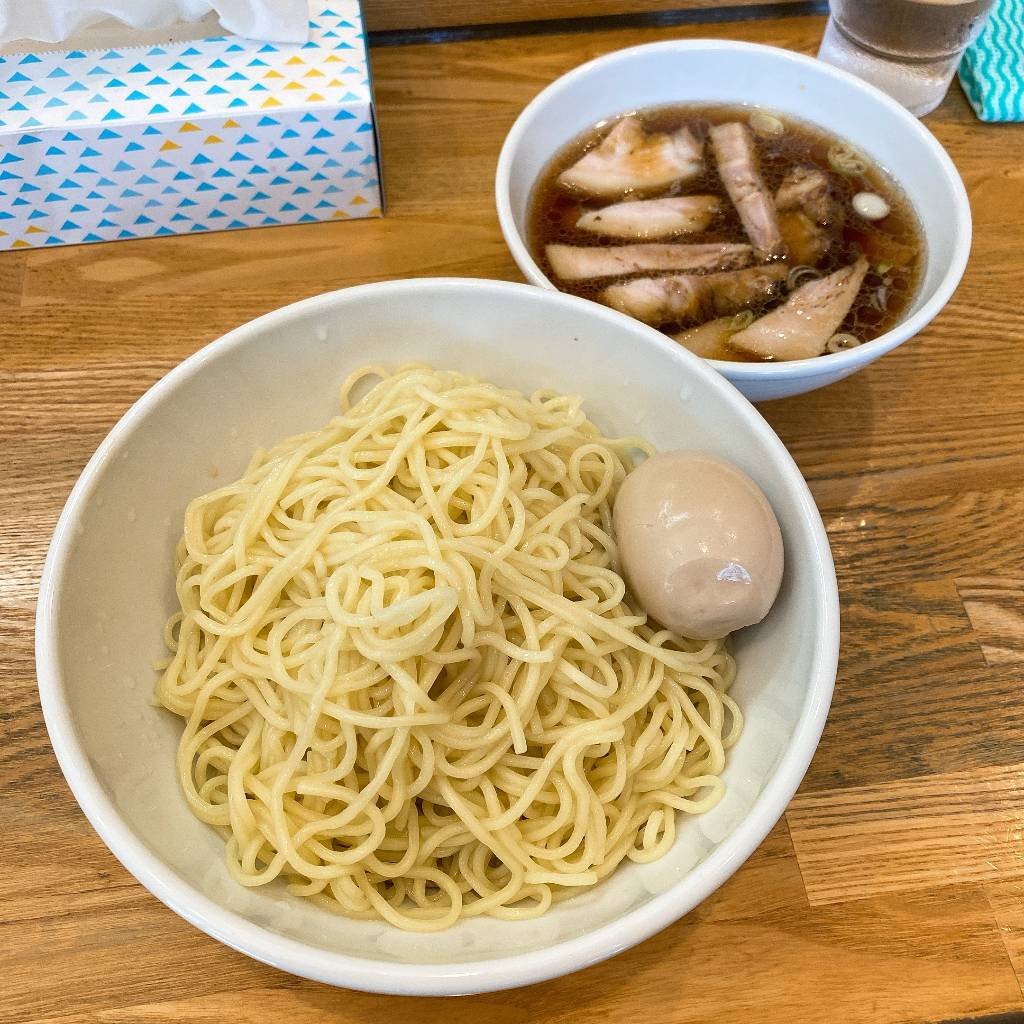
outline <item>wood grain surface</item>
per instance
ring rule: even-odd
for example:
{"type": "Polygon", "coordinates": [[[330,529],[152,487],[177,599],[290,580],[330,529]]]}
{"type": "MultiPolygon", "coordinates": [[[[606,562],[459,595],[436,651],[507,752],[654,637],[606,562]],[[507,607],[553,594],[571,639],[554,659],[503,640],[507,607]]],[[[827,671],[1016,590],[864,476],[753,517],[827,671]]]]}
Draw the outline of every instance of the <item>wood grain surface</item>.
{"type": "Polygon", "coordinates": [[[671,15],[677,12],[690,12],[741,7],[769,7],[792,2],[794,0],[518,0],[497,4],[483,0],[362,0],[364,20],[369,31],[412,30],[474,25],[507,24],[537,20],[573,19],[643,14],[671,15]]]}
{"type": "MultiPolygon", "coordinates": [[[[46,737],[35,690],[32,621],[39,574],[52,527],[76,476],[109,427],[144,390],[182,358],[234,326],[282,304],[344,285],[407,275],[463,275],[519,279],[498,231],[490,185],[501,140],[520,108],[553,77],[590,57],[642,41],[710,32],[696,28],[603,31],[383,49],[374,54],[390,211],[385,219],[47,250],[0,256],[0,797],[0,1019],[8,1024],[287,1022],[291,1024],[509,1024],[747,1022],[891,1024],[969,1019],[1024,1020],[1024,310],[1024,126],[982,126],[956,90],[927,122],[955,159],[970,192],[976,232],[972,263],[952,303],[919,337],[851,379],[819,392],[762,407],[808,478],[830,534],[842,594],[843,640],[834,705],[814,763],[785,818],[738,874],[686,918],[632,951],[569,978],[490,997],[430,1001],[374,997],[304,982],[255,963],[201,934],[156,901],[121,868],[87,825],[62,779],[46,737]]],[[[716,24],[712,33],[814,51],[823,21],[812,18],[716,24]]]]}

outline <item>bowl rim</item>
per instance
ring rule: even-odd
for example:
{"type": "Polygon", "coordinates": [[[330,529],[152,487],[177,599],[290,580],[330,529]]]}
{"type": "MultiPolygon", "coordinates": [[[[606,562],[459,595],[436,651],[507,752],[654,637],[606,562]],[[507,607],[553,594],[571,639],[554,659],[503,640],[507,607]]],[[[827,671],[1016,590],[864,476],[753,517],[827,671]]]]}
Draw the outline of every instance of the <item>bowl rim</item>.
{"type": "Polygon", "coordinates": [[[255,318],[199,349],[156,382],[125,412],[92,455],[74,486],[57,523],[42,572],[37,610],[35,648],[38,688],[47,732],[65,779],[90,823],[114,856],[146,888],[173,911],[217,940],[266,964],[315,981],[374,993],[410,995],[453,995],[486,992],[530,984],[572,972],[605,959],[648,938],[688,912],[721,885],[747,859],[780,818],[807,769],[826,720],[838,664],[839,608],[836,576],[825,529],[806,482],[784,445],[757,410],[729,383],[702,360],[632,318],[577,297],[517,283],[457,278],[425,278],[364,284],[311,297],[255,318]],[[820,605],[812,667],[803,704],[790,741],[773,774],[739,825],[698,864],[672,887],[610,923],[552,946],[502,957],[447,964],[405,964],[332,952],[274,932],[217,903],[195,888],[151,850],[123,819],[101,784],[78,737],[62,678],[56,630],[57,608],[77,525],[99,477],[147,415],[220,355],[285,322],[314,312],[343,317],[345,306],[362,301],[386,301],[397,292],[437,293],[440,289],[500,292],[529,301],[576,306],[580,315],[608,322],[611,329],[626,330],[661,348],[745,418],[751,430],[774,449],[783,483],[797,497],[799,527],[808,533],[816,555],[809,582],[820,605]]]}
{"type": "Polygon", "coordinates": [[[510,180],[513,163],[533,120],[552,99],[575,82],[609,66],[635,59],[638,54],[667,50],[680,52],[713,51],[756,52],[784,63],[815,69],[861,92],[894,113],[931,154],[953,196],[954,245],[946,271],[928,300],[915,312],[878,337],[850,350],[797,360],[754,363],[709,359],[705,361],[728,378],[742,383],[775,381],[822,376],[837,378],[882,355],[919,333],[944,308],[959,284],[968,263],[972,241],[972,218],[968,194],[954,162],[930,130],[904,107],[875,86],[846,71],[812,57],[780,47],[744,41],[702,38],[651,42],[617,50],[581,64],[555,79],[536,95],[521,112],[507,134],[499,156],[495,178],[495,199],[501,232],[517,266],[530,283],[549,290],[560,290],[542,273],[518,229],[512,212],[510,180]]]}

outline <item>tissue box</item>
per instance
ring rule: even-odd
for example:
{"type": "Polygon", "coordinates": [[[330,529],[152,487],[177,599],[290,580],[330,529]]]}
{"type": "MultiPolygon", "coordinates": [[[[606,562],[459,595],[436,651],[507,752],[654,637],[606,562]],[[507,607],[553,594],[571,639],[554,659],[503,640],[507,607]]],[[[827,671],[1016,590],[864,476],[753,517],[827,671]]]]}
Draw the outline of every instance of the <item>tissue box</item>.
{"type": "Polygon", "coordinates": [[[381,215],[383,204],[370,76],[359,5],[355,0],[312,3],[309,42],[297,45],[262,43],[227,35],[184,43],[121,49],[29,53],[0,58],[0,250],[381,215]]]}

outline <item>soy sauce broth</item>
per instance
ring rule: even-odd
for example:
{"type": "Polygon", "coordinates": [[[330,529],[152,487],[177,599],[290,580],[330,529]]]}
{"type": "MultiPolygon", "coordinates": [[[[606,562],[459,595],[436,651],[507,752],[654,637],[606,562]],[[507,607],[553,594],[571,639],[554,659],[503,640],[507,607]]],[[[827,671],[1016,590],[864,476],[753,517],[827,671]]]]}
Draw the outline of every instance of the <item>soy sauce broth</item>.
{"type": "MultiPolygon", "coordinates": [[[[832,194],[847,213],[841,233],[816,267],[824,276],[852,263],[863,253],[871,267],[856,299],[839,331],[853,334],[863,342],[881,336],[903,319],[916,293],[922,275],[924,258],[923,236],[913,207],[899,186],[883,171],[862,154],[867,169],[860,175],[844,176],[831,167],[827,153],[842,139],[786,115],[778,115],[786,131],[777,137],[752,131],[760,158],[761,175],[773,196],[787,173],[795,166],[816,166],[826,173],[832,185],[832,194]],[[868,221],[855,214],[850,201],[859,192],[872,192],[885,197],[891,212],[882,220],[868,221]]],[[[628,241],[575,228],[581,214],[630,198],[629,193],[612,199],[585,197],[557,183],[558,175],[604,138],[617,116],[582,134],[562,150],[545,169],[532,191],[528,221],[528,246],[540,269],[560,290],[595,300],[608,285],[638,277],[663,275],[645,273],[579,281],[563,281],[555,275],[545,255],[545,247],[553,242],[581,246],[616,246],[628,241]]],[[[720,179],[709,146],[705,149],[705,171],[699,178],[657,193],[644,193],[643,198],[679,195],[712,195],[720,199],[721,211],[705,231],[657,239],[661,242],[696,243],[749,241],[720,179]]],[[[647,132],[673,132],[686,125],[700,138],[705,140],[712,125],[734,121],[748,124],[755,107],[715,105],[675,105],[634,111],[647,132]]],[[[750,307],[756,317],[785,302],[785,287],[775,298],[750,307]]],[[[759,361],[724,346],[714,357],[736,361],[759,361]]],[[[672,335],[694,324],[661,324],[661,330],[672,335]]]]}

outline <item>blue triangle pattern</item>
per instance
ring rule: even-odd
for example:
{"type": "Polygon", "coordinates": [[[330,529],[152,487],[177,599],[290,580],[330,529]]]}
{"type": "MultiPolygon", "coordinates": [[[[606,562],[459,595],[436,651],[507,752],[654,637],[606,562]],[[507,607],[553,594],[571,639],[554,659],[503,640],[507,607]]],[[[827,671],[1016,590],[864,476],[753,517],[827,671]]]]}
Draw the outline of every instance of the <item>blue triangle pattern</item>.
{"type": "Polygon", "coordinates": [[[360,134],[372,130],[361,28],[356,0],[335,0],[332,9],[314,0],[309,43],[298,46],[247,43],[224,35],[197,42],[123,51],[80,51],[15,63],[0,58],[0,133],[13,123],[15,135],[0,152],[0,184],[14,181],[25,195],[9,200],[4,227],[16,230],[0,237],[0,249],[24,233],[17,225],[47,221],[50,230],[26,236],[29,245],[53,245],[94,240],[312,221],[379,213],[380,197],[373,146],[360,145],[360,134]],[[290,62],[315,67],[323,57],[341,54],[347,59],[323,65],[331,80],[283,67],[290,62]],[[57,145],[42,129],[73,124],[76,130],[57,145]],[[315,109],[303,108],[305,94],[315,89],[327,97],[315,109]],[[200,130],[181,134],[185,119],[200,130]],[[31,183],[50,179],[49,189],[31,183]],[[302,87],[283,92],[285,82],[302,87]]]}

